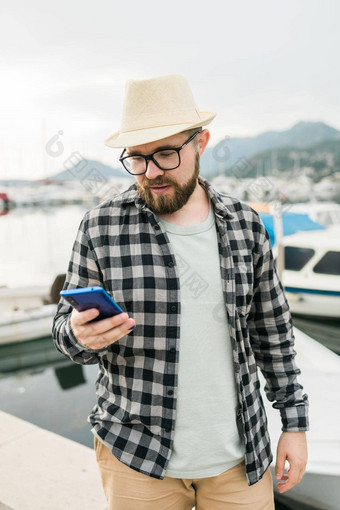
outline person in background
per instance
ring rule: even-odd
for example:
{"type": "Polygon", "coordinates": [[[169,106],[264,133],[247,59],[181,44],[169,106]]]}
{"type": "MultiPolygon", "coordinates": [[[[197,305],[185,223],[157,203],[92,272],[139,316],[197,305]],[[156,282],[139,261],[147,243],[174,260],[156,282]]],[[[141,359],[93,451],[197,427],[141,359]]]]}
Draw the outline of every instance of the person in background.
{"type": "Polygon", "coordinates": [[[258,367],[266,379],[265,394],[281,414],[282,430],[278,445],[275,471],[279,493],[287,491],[302,480],[307,462],[308,398],[297,378],[300,373],[295,361],[294,336],[290,311],[274,262],[268,234],[259,216],[251,207],[235,198],[218,193],[206,179],[199,175],[200,160],[209,142],[210,132],[204,127],[214,119],[215,112],[198,110],[187,79],[181,75],[167,75],[144,80],[128,80],[120,130],[105,140],[106,146],[123,149],[120,160],[125,170],[135,177],[135,182],[125,191],[106,200],[85,213],[79,226],[67,272],[64,289],[101,285],[125,312],[91,324],[98,312],[95,308],[78,313],[61,297],[53,323],[53,339],[57,349],[77,364],[98,364],[99,371],[96,383],[97,402],[88,418],[94,438],[94,446],[104,491],[111,510],[191,510],[195,504],[197,510],[274,510],[273,481],[269,467],[273,458],[258,374],[258,367]],[[290,468],[285,472],[286,460],[290,468]]]}

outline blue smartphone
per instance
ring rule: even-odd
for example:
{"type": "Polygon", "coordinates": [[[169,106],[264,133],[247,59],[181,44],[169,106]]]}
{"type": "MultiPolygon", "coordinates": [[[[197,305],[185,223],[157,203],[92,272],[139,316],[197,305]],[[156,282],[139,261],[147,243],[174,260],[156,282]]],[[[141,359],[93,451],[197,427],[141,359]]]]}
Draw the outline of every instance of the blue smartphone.
{"type": "Polygon", "coordinates": [[[93,322],[122,313],[124,312],[105,290],[105,289],[99,286],[94,286],[92,287],[81,288],[64,290],[60,291],[60,295],[64,298],[75,308],[80,312],[91,308],[95,308],[99,309],[100,314],[89,322],[93,322]]]}

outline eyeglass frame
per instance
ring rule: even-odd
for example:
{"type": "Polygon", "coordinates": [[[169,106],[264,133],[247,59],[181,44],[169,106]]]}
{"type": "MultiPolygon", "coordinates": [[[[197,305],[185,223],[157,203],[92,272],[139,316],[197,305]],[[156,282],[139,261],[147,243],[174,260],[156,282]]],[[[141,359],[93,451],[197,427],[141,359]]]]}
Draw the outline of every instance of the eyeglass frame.
{"type": "Polygon", "coordinates": [[[147,172],[149,160],[152,160],[155,165],[160,169],[164,171],[173,170],[179,167],[181,163],[180,152],[183,148],[191,142],[196,136],[198,134],[202,132],[202,130],[199,130],[189,137],[189,139],[183,143],[181,147],[167,147],[159,148],[151,154],[149,155],[136,154],[132,154],[122,157],[126,149],[125,147],[121,154],[119,160],[122,164],[125,170],[131,175],[143,175],[147,172]],[[165,150],[172,150],[176,151],[178,155],[179,163],[177,166],[170,169],[166,169],[162,168],[159,164],[153,157],[157,152],[167,151],[165,150]],[[136,174],[132,173],[126,168],[124,164],[124,160],[130,157],[137,156],[143,157],[146,163],[146,168],[145,172],[140,173],[136,174]]]}

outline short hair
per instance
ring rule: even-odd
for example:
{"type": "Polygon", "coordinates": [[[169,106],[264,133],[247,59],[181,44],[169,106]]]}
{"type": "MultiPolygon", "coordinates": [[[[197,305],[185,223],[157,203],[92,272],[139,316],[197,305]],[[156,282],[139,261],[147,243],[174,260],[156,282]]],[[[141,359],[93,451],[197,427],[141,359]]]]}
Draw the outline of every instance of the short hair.
{"type": "MultiPolygon", "coordinates": [[[[202,132],[202,127],[197,127],[199,128],[195,128],[183,131],[183,133],[186,133],[188,137],[192,136],[196,131],[202,132]]],[[[194,145],[197,147],[198,143],[197,137],[196,136],[193,140],[194,145]]]]}
{"type": "Polygon", "coordinates": [[[182,131],[186,133],[190,136],[196,132],[197,131],[201,132],[202,131],[202,127],[198,127],[198,128],[189,129],[184,131],[182,131]]]}

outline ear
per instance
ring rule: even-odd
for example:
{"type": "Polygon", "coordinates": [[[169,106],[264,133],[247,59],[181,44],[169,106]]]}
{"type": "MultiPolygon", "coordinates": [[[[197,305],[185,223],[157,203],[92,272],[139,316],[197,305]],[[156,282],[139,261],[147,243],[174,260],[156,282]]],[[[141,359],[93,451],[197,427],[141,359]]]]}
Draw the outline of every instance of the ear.
{"type": "Polygon", "coordinates": [[[204,129],[198,136],[198,150],[200,157],[201,157],[209,141],[210,137],[210,131],[209,133],[208,129],[204,129]]]}

